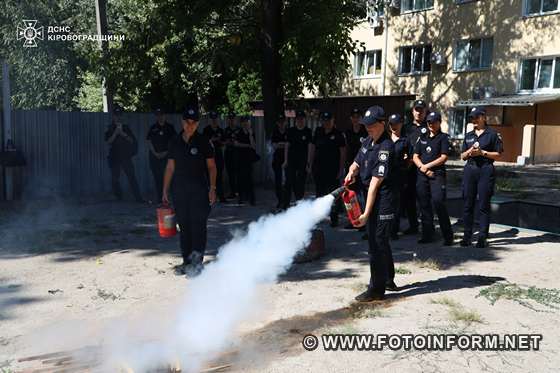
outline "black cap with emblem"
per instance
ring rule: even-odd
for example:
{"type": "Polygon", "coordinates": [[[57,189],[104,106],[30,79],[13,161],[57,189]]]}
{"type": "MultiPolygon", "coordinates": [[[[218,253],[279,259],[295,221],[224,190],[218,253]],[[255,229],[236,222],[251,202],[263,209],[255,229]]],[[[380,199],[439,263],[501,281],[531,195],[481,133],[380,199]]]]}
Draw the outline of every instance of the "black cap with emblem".
{"type": "Polygon", "coordinates": [[[187,106],[183,112],[182,117],[183,120],[190,120],[199,121],[199,111],[197,107],[195,106],[187,106]]]}
{"type": "Polygon", "coordinates": [[[306,116],[306,115],[305,111],[301,110],[298,110],[296,113],[296,118],[305,118],[306,116]]]}
{"type": "Polygon", "coordinates": [[[413,107],[414,109],[419,108],[425,109],[427,106],[426,102],[423,100],[416,100],[414,103],[413,107]]]}
{"type": "Polygon", "coordinates": [[[369,108],[368,109],[360,121],[361,124],[368,126],[372,125],[378,122],[385,121],[386,117],[385,118],[385,113],[383,108],[379,106],[373,106],[369,108]]]}
{"type": "Polygon", "coordinates": [[[351,116],[361,116],[361,110],[357,108],[353,108],[351,112],[351,116]]]}
{"type": "Polygon", "coordinates": [[[328,121],[332,119],[332,113],[329,111],[323,111],[320,115],[321,122],[322,121],[328,121]]]}
{"type": "Polygon", "coordinates": [[[473,118],[477,118],[477,117],[486,115],[486,110],[482,107],[473,107],[470,112],[469,115],[469,117],[473,118]]]}
{"type": "Polygon", "coordinates": [[[392,114],[389,118],[388,122],[390,123],[388,124],[402,124],[403,122],[401,115],[397,114],[392,114]]]}
{"type": "Polygon", "coordinates": [[[209,116],[211,119],[215,119],[218,118],[218,113],[214,111],[210,111],[209,116]]]}

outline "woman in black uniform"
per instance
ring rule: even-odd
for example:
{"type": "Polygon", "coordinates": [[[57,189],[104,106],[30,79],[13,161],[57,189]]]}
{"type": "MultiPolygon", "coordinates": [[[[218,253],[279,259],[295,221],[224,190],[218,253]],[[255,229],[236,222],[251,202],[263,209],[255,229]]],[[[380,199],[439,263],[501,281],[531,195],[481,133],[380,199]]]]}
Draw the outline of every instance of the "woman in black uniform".
{"type": "Polygon", "coordinates": [[[398,233],[400,229],[401,201],[404,201],[404,195],[406,192],[406,183],[407,171],[410,165],[409,152],[409,143],[407,137],[402,134],[403,121],[401,116],[398,114],[394,114],[389,117],[389,127],[391,138],[394,143],[395,149],[394,182],[396,189],[394,197],[395,218],[393,222],[393,227],[391,233],[391,239],[396,240],[399,238],[398,233]]]}
{"type": "Polygon", "coordinates": [[[285,198],[285,168],[283,167],[285,160],[285,149],[287,145],[288,137],[286,127],[286,119],[284,114],[280,114],[277,120],[277,125],[272,134],[271,143],[274,150],[272,165],[274,171],[275,185],[275,191],[277,199],[277,204],[276,208],[279,209],[283,207],[285,198]]]}
{"type": "Polygon", "coordinates": [[[182,126],[183,131],[169,143],[169,157],[164,178],[164,187],[162,200],[164,204],[169,204],[169,191],[171,187],[175,211],[180,229],[180,239],[183,264],[177,268],[177,274],[185,274],[189,277],[197,276],[203,269],[202,265],[207,239],[207,221],[211,205],[216,201],[216,178],[217,172],[214,157],[214,151],[209,139],[198,133],[199,117],[198,107],[188,107],[183,114],[182,126]]]}
{"type": "Polygon", "coordinates": [[[244,201],[248,200],[251,205],[255,205],[255,197],[253,181],[253,164],[256,160],[256,148],[254,135],[252,131],[251,124],[249,117],[245,116],[241,118],[241,128],[235,135],[234,144],[238,150],[239,166],[238,182],[239,186],[239,203],[243,203],[244,201]]]}

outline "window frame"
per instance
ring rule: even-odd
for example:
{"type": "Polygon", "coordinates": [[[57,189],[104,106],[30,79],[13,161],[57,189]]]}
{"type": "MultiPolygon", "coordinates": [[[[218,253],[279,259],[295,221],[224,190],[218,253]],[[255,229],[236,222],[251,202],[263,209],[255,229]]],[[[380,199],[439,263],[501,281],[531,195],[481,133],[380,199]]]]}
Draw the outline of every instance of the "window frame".
{"type": "Polygon", "coordinates": [[[365,79],[378,78],[382,76],[383,62],[383,49],[372,49],[370,50],[360,51],[354,54],[353,78],[354,80],[365,79]],[[380,52],[379,57],[380,63],[381,65],[379,74],[371,74],[357,75],[357,62],[358,54],[364,54],[364,64],[368,65],[368,60],[367,56],[373,52],[374,54],[374,67],[377,61],[378,52],[380,52]]]}
{"type": "Polygon", "coordinates": [[[448,111],[449,120],[448,121],[448,132],[449,136],[453,139],[457,139],[462,140],[464,139],[466,134],[468,121],[468,108],[464,107],[451,107],[448,111]],[[462,112],[463,114],[462,132],[460,133],[454,131],[450,131],[455,124],[455,116],[457,112],[462,112]]]}
{"type": "Polygon", "coordinates": [[[433,44],[417,44],[415,45],[408,45],[399,47],[399,51],[398,76],[412,76],[419,75],[430,74],[432,70],[432,65],[431,60],[433,53],[433,44]],[[420,47],[422,48],[422,69],[424,69],[426,63],[425,58],[425,51],[426,47],[430,47],[431,49],[429,60],[429,70],[414,71],[415,50],[420,47]],[[402,72],[403,60],[402,56],[404,49],[411,49],[410,58],[410,65],[411,69],[410,72],[402,72]]]}
{"type": "Polygon", "coordinates": [[[492,69],[494,62],[494,36],[488,37],[481,37],[466,39],[458,39],[453,42],[453,48],[452,71],[455,73],[471,72],[482,71],[487,71],[492,69]],[[467,60],[470,56],[470,46],[472,41],[476,41],[480,41],[480,48],[479,67],[473,68],[467,67],[463,69],[457,69],[457,58],[458,44],[461,42],[468,42],[469,48],[469,52],[467,56],[467,60]],[[492,52],[490,64],[488,67],[481,67],[482,63],[484,54],[484,41],[489,39],[493,40],[492,41],[492,52]]]}
{"type": "MultiPolygon", "coordinates": [[[[435,5],[435,1],[437,0],[432,0],[432,5],[429,7],[424,8],[420,9],[404,10],[403,11],[404,7],[403,5],[405,0],[400,0],[400,14],[408,14],[426,11],[433,10],[435,5]]],[[[411,0],[415,3],[413,3],[413,8],[416,1],[420,1],[418,0],[411,0]]]]}
{"type": "Polygon", "coordinates": [[[560,54],[556,55],[535,56],[520,58],[518,62],[517,88],[517,92],[521,94],[544,93],[556,93],[560,92],[560,87],[554,88],[555,75],[556,71],[556,65],[557,61],[560,61],[560,54]],[[529,60],[536,60],[535,72],[533,79],[533,89],[522,89],[522,83],[523,63],[529,60]],[[541,70],[541,62],[544,60],[551,60],[553,61],[551,69],[552,73],[550,79],[550,85],[553,87],[545,88],[538,88],[539,77],[541,70]]]}
{"type": "Polygon", "coordinates": [[[544,0],[539,0],[540,2],[540,11],[537,13],[528,13],[527,8],[528,8],[528,4],[530,0],[523,0],[522,5],[522,17],[526,18],[543,16],[552,15],[560,13],[560,1],[558,1],[557,9],[552,11],[542,11],[544,0]]]}

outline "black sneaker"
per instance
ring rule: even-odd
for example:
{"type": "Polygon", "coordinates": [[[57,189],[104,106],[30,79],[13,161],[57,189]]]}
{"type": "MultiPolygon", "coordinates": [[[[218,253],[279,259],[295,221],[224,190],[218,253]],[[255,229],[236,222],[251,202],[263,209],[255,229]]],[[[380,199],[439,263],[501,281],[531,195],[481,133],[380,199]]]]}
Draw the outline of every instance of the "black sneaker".
{"type": "Polygon", "coordinates": [[[479,238],[476,244],[476,248],[486,248],[488,246],[487,242],[485,238],[479,238]]]}
{"type": "Polygon", "coordinates": [[[194,278],[198,276],[202,272],[203,268],[203,267],[202,263],[199,263],[195,264],[190,264],[186,266],[185,267],[185,274],[187,278],[194,278]]]}
{"type": "Polygon", "coordinates": [[[471,246],[471,241],[472,240],[468,239],[463,238],[460,242],[460,246],[463,247],[467,247],[471,246]]]}
{"type": "Polygon", "coordinates": [[[420,244],[425,244],[433,242],[433,239],[430,237],[421,237],[417,242],[420,244]]]}
{"type": "Polygon", "coordinates": [[[385,287],[387,291],[397,291],[399,290],[397,285],[393,282],[395,281],[391,281],[387,283],[385,287]]]}
{"type": "Polygon", "coordinates": [[[355,300],[359,302],[364,303],[383,300],[385,298],[383,294],[378,293],[368,288],[369,289],[355,297],[355,300]]]}
{"type": "Polygon", "coordinates": [[[186,265],[185,264],[181,264],[174,267],[174,274],[178,276],[186,275],[185,274],[185,269],[186,265]]]}
{"type": "Polygon", "coordinates": [[[403,234],[406,235],[413,235],[418,233],[418,228],[409,227],[409,228],[404,231],[403,234]]]}
{"type": "Polygon", "coordinates": [[[454,245],[454,241],[453,237],[448,238],[444,239],[443,245],[446,246],[452,246],[454,245]]]}

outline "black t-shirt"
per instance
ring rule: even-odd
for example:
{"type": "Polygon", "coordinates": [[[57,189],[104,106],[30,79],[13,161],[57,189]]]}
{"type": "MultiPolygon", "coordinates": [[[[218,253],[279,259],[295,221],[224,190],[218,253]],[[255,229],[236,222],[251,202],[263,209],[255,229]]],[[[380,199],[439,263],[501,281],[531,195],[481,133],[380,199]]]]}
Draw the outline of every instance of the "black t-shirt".
{"type": "MultiPolygon", "coordinates": [[[[271,138],[271,142],[272,144],[279,143],[283,143],[287,142],[288,137],[287,130],[283,130],[285,132],[281,133],[277,126],[273,131],[271,138]]],[[[284,150],[286,150],[282,147],[278,147],[274,152],[273,157],[273,164],[278,165],[283,163],[284,161],[284,150]]]]}
{"type": "Polygon", "coordinates": [[[226,144],[226,151],[233,151],[234,149],[233,141],[234,141],[236,133],[240,130],[239,129],[235,127],[232,128],[228,126],[224,129],[223,133],[223,137],[222,139],[224,144],[226,144]]]}
{"type": "Polygon", "coordinates": [[[334,128],[327,134],[322,127],[316,128],[312,143],[315,145],[314,167],[318,170],[329,170],[338,171],[340,166],[340,149],[344,147],[346,144],[343,134],[338,129],[334,128]]]}
{"type": "MultiPolygon", "coordinates": [[[[254,142],[254,134],[249,135],[249,133],[244,131],[245,130],[241,129],[236,132],[234,139],[238,142],[242,144],[251,144],[250,138],[252,138],[254,142]]],[[[254,150],[253,148],[245,147],[238,147],[239,156],[241,161],[247,161],[252,158],[254,150]]]]}
{"type": "Polygon", "coordinates": [[[211,125],[209,125],[205,127],[203,131],[203,135],[207,137],[212,143],[215,149],[220,149],[223,145],[223,137],[224,131],[222,128],[218,127],[217,126],[214,130],[211,125]]]}
{"type": "MultiPolygon", "coordinates": [[[[432,136],[429,135],[421,137],[417,142],[414,149],[414,153],[419,155],[421,160],[424,165],[435,160],[439,158],[443,154],[448,154],[450,145],[449,144],[449,135],[440,131],[436,135],[432,136]]],[[[430,169],[433,171],[445,170],[445,164],[443,164],[438,166],[430,169]]]]}
{"type": "Polygon", "coordinates": [[[375,204],[380,204],[380,211],[387,213],[393,210],[393,197],[395,185],[394,181],[395,161],[395,146],[388,134],[384,133],[376,142],[370,137],[364,140],[360,149],[354,161],[359,165],[359,174],[362,182],[367,191],[372,178],[375,177],[382,177],[383,179],[376,196],[375,204]]]}
{"type": "Polygon", "coordinates": [[[208,188],[208,170],[206,160],[214,157],[214,149],[208,138],[196,132],[187,143],[184,139],[181,133],[170,141],[169,148],[169,158],[175,160],[175,170],[173,178],[173,183],[182,187],[201,187],[208,188]]]}
{"type": "Polygon", "coordinates": [[[350,163],[356,156],[358,152],[362,145],[363,140],[369,136],[365,128],[361,126],[359,131],[355,132],[353,128],[351,128],[345,131],[345,135],[347,147],[347,163],[351,164],[350,163]]]}
{"type": "MultiPolygon", "coordinates": [[[[480,149],[486,151],[503,153],[503,143],[501,135],[492,128],[488,127],[478,137],[474,130],[467,133],[462,146],[462,152],[464,152],[477,143],[480,149]]],[[[493,164],[495,160],[481,156],[467,159],[467,164],[471,165],[482,166],[488,164],[493,164]]]]}
{"type": "Polygon", "coordinates": [[[425,122],[422,122],[420,125],[412,124],[406,132],[406,136],[409,142],[409,157],[412,158],[415,146],[419,139],[420,138],[428,135],[429,131],[425,122]]]}
{"type": "Polygon", "coordinates": [[[160,153],[168,151],[169,142],[174,138],[177,134],[174,127],[170,123],[166,122],[162,126],[156,123],[150,127],[146,139],[151,142],[156,152],[160,153]]]}
{"type": "Polygon", "coordinates": [[[288,154],[288,159],[289,165],[294,166],[299,166],[303,167],[307,164],[308,154],[308,147],[312,140],[312,131],[307,127],[300,129],[296,127],[290,127],[287,132],[287,137],[289,145],[288,154]]]}
{"type": "MultiPolygon", "coordinates": [[[[118,135],[110,146],[109,155],[112,160],[120,160],[129,158],[135,155],[137,151],[137,141],[135,136],[131,130],[127,125],[122,125],[122,130],[129,138],[128,140],[120,134],[118,135]]],[[[117,128],[116,124],[110,124],[105,133],[105,140],[107,141],[114,133],[117,128]]]]}
{"type": "Polygon", "coordinates": [[[395,164],[396,178],[400,180],[403,172],[407,169],[408,163],[404,156],[406,155],[407,159],[410,159],[409,142],[407,136],[402,136],[394,142],[395,152],[395,164]]]}

